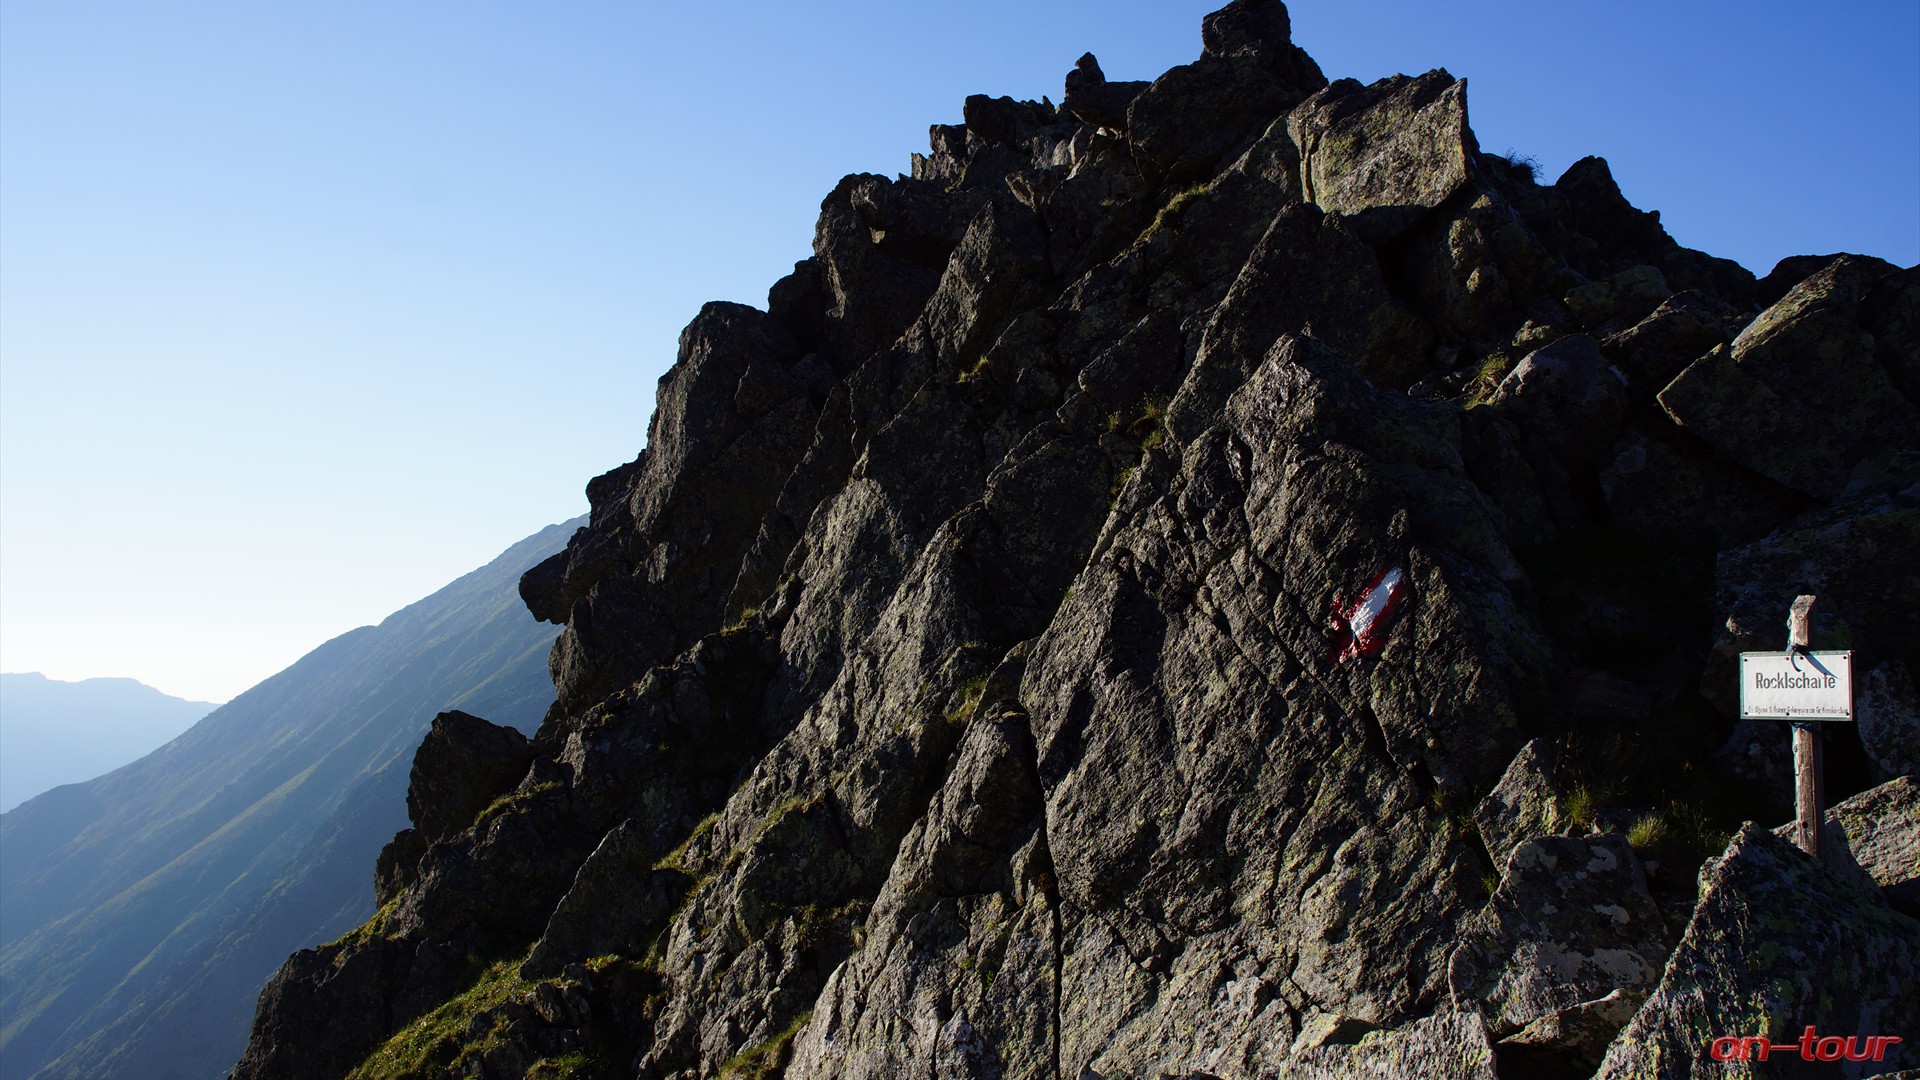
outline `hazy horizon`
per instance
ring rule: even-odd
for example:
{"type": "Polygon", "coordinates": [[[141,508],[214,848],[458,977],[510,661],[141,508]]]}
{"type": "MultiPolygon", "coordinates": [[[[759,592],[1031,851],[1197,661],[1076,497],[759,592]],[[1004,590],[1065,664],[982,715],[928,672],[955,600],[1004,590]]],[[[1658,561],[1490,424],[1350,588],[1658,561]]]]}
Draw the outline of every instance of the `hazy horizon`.
{"type": "Polygon", "coordinates": [[[62,785],[87,782],[141,758],[174,739],[224,703],[184,700],[130,678],[104,677],[81,680],[54,680],[38,672],[0,672],[0,813],[9,812],[30,799],[62,785]]]}
{"type": "Polygon", "coordinates": [[[96,676],[79,679],[59,679],[37,671],[0,671],[0,678],[9,677],[38,677],[47,681],[69,684],[92,683],[127,683],[154,690],[163,696],[180,700],[193,704],[205,704],[217,707],[225,701],[214,702],[180,698],[176,695],[169,694],[131,677],[119,676],[96,676]]]}

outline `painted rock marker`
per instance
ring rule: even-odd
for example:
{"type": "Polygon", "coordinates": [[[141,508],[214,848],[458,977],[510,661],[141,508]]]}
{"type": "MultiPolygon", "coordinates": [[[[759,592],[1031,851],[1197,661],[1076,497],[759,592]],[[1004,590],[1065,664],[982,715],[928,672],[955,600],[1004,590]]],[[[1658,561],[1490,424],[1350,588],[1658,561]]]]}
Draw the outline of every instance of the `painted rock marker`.
{"type": "Polygon", "coordinates": [[[1334,647],[1333,662],[1337,664],[1358,657],[1377,655],[1384,647],[1391,621],[1405,596],[1405,575],[1400,567],[1380,569],[1367,583],[1358,597],[1348,603],[1336,595],[1329,625],[1333,633],[1334,647]]]}

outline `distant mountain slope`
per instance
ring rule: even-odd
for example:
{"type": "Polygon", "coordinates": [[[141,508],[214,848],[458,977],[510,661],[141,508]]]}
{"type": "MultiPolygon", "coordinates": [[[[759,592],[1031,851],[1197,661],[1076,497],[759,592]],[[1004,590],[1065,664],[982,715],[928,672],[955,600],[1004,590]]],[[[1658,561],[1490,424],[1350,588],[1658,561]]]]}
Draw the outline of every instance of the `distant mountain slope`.
{"type": "Polygon", "coordinates": [[[532,731],[553,696],[545,659],[554,634],[529,616],[515,591],[520,573],[562,547],[579,520],[543,529],[483,567],[380,623],[342,634],[219,709],[163,749],[95,781],[51,790],[0,819],[0,1076],[25,1077],[201,1077],[221,1075],[240,1051],[260,987],[287,951],[334,937],[365,919],[373,910],[370,865],[382,845],[407,824],[404,797],[412,753],[436,712],[454,707],[532,731]]]}
{"type": "Polygon", "coordinates": [[[0,812],[13,809],[22,802],[56,786],[87,780],[133,761],[163,745],[217,707],[213,703],[182,700],[129,678],[98,678],[69,683],[33,672],[0,674],[0,812]]]}

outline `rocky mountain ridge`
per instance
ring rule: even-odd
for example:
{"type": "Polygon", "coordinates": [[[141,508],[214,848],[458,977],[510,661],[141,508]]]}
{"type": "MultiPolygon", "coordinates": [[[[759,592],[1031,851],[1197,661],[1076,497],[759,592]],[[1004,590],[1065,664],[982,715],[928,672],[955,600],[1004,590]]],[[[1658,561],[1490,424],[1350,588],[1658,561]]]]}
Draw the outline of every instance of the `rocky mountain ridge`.
{"type": "MultiPolygon", "coordinates": [[[[1677,244],[1589,157],[1550,185],[1474,143],[1464,82],[1447,73],[1332,83],[1295,44],[1278,0],[1237,0],[1204,20],[1202,57],[1149,82],[1110,82],[1090,54],[1074,65],[1060,106],[976,95],[901,177],[847,176],[823,202],[812,256],[771,288],[767,310],[712,303],[685,330],[639,458],[590,482],[591,523],[521,582],[529,610],[564,628],[550,659],[558,700],[529,742],[461,714],[442,715],[415,757],[407,829],[378,860],[379,915],[342,941],[293,955],[264,994],[238,1077],[428,1076],[1187,1077],[1709,1075],[1715,1037],[1915,1033],[1914,773],[1920,619],[1920,272],[1849,254],[1786,261],[1766,278],[1677,244]],[[1824,643],[1853,648],[1864,682],[1861,723],[1831,737],[1835,825],[1855,863],[1823,867],[1747,821],[1785,818],[1784,730],[1732,721],[1734,655],[1780,645],[1787,602],[1818,592],[1824,643]],[[1818,909],[1818,926],[1755,913],[1818,909]]],[[[1853,1074],[1914,1064],[1898,1050],[1853,1074]]]]}

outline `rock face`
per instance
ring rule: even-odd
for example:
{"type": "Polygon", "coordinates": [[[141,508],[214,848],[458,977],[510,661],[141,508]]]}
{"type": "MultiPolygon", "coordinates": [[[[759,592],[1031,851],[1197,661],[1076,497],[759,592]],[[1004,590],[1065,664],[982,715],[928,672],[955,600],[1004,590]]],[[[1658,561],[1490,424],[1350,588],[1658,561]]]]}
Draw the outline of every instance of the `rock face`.
{"type": "Polygon", "coordinates": [[[1494,1052],[1480,1019],[1472,1013],[1455,1013],[1426,1018],[1399,1031],[1370,1033],[1353,1045],[1318,1048],[1301,1053],[1280,1068],[1261,1073],[1262,1080],[1342,1080],[1360,1076],[1389,1080],[1421,1080],[1428,1077],[1449,1080],[1497,1080],[1494,1052]]]}
{"type": "MultiPolygon", "coordinates": [[[[1854,878],[1857,884],[1881,890],[1882,897],[1897,910],[1911,916],[1920,916],[1920,787],[1911,776],[1904,776],[1849,798],[1827,810],[1822,838],[1822,861],[1836,873],[1854,878]]],[[[1775,828],[1775,835],[1791,840],[1795,827],[1791,823],[1775,828]]]]}
{"type": "Polygon", "coordinates": [[[466,826],[496,797],[511,787],[523,773],[533,754],[526,738],[519,732],[457,710],[438,715],[414,757],[407,802],[408,815],[423,838],[429,842],[445,839],[466,826]]]}
{"type": "Polygon", "coordinates": [[[1892,373],[1876,354],[1877,341],[1862,310],[1867,297],[1891,269],[1880,261],[1843,256],[1800,283],[1745,328],[1729,347],[1698,359],[1660,393],[1660,402],[1684,430],[1696,433],[1737,462],[1794,490],[1823,499],[1839,495],[1858,479],[1886,472],[1896,460],[1920,452],[1920,410],[1894,386],[1892,373]]]}
{"type": "MultiPolygon", "coordinates": [[[[1920,1003],[1911,992],[1920,979],[1920,923],[1890,911],[1878,897],[1826,869],[1771,833],[1749,825],[1702,875],[1702,900],[1659,985],[1610,1049],[1597,1077],[1704,1077],[1725,1075],[1729,1065],[1711,1058],[1715,1039],[1748,1035],[1778,1043],[1800,1043],[1809,1027],[1826,1036],[1901,1035],[1920,1026],[1920,1003]]],[[[1797,1046],[1768,1058],[1767,1075],[1836,1076],[1835,1066],[1802,1062],[1797,1046]]],[[[1872,1075],[1916,1064],[1915,1049],[1894,1045],[1882,1061],[1857,1063],[1846,1075],[1872,1075]]]]}
{"type": "MultiPolygon", "coordinates": [[[[566,628],[551,657],[558,699],[511,782],[440,784],[381,862],[383,914],[344,941],[294,957],[266,993],[240,1076],[498,1076],[588,1068],[661,1080],[715,1075],[1013,1077],[1493,1076],[1500,1067],[1589,1073],[1630,1013],[1646,1030],[1690,1022],[1662,912],[1692,910],[1691,871],[1737,822],[1772,810],[1715,764],[1733,719],[1702,684],[1776,604],[1780,562],[1814,544],[1861,541],[1823,580],[1875,668],[1910,671],[1915,463],[1896,446],[1805,430],[1806,412],[1780,411],[1765,445],[1747,437],[1737,383],[1817,379],[1829,327],[1851,334],[1844,364],[1873,367],[1894,398],[1852,401],[1862,422],[1905,409],[1911,299],[1900,273],[1857,258],[1810,267],[1761,312],[1752,274],[1676,244],[1588,158],[1551,187],[1475,146],[1461,82],[1446,74],[1332,85],[1295,45],[1277,0],[1239,0],[1206,19],[1202,56],[1143,85],[1110,82],[1090,55],[1069,74],[1064,107],[975,95],[901,178],[849,176],[823,202],[813,255],[771,289],[767,311],[710,304],[685,332],[640,458],[590,482],[591,524],[521,583],[530,610],[566,628]],[[1782,464],[1802,436],[1847,473],[1838,487],[1782,464]]],[[[1829,883],[1769,854],[1768,873],[1701,893],[1713,920],[1747,888],[1791,909],[1822,901],[1829,883]]],[[[1704,1008],[1753,1011],[1770,991],[1735,981],[1697,988],[1704,1008]]],[[[1868,904],[1838,933],[1896,942],[1907,923],[1868,904]]],[[[1860,986],[1881,986],[1897,953],[1857,952],[1860,986]]]]}
{"type": "Polygon", "coordinates": [[[1469,183],[1478,151],[1466,119],[1466,83],[1436,70],[1414,80],[1400,75],[1366,87],[1346,78],[1324,88],[1288,115],[1289,133],[1301,153],[1302,181],[1306,200],[1349,219],[1358,233],[1377,246],[1392,240],[1469,183]]]}
{"type": "Polygon", "coordinates": [[[1562,832],[1564,815],[1560,807],[1561,788],[1551,750],[1545,739],[1535,738],[1522,747],[1493,789],[1474,810],[1474,825],[1495,866],[1505,867],[1514,850],[1525,841],[1562,832]]]}
{"type": "Polygon", "coordinates": [[[1659,965],[1672,946],[1637,859],[1623,837],[1613,835],[1594,837],[1556,837],[1531,840],[1513,851],[1499,889],[1463,935],[1449,962],[1448,980],[1456,1006],[1484,1009],[1491,1034],[1503,1038],[1543,1018],[1623,990],[1643,997],[1656,980],[1659,965]]]}

